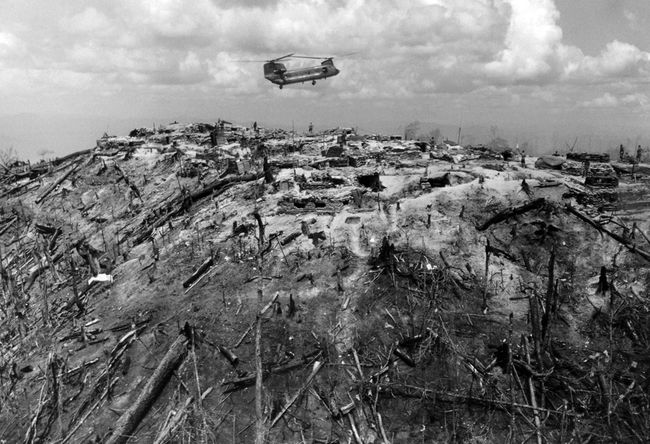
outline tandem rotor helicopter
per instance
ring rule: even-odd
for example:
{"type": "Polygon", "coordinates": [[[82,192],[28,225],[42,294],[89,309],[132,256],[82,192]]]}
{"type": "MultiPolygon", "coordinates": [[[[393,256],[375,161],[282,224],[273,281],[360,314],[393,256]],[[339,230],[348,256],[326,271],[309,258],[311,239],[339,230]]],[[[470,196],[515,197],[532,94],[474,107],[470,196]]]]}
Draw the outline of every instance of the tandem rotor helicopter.
{"type": "MultiPolygon", "coordinates": [[[[265,78],[271,82],[278,85],[281,90],[284,85],[298,83],[311,82],[314,86],[317,80],[335,76],[341,71],[334,66],[333,57],[296,56],[293,52],[284,56],[269,60],[264,61],[263,69],[265,78]],[[279,62],[290,58],[296,58],[322,60],[320,65],[291,69],[287,69],[284,63],[279,62]]],[[[255,60],[246,60],[243,62],[262,62],[255,60]]]]}

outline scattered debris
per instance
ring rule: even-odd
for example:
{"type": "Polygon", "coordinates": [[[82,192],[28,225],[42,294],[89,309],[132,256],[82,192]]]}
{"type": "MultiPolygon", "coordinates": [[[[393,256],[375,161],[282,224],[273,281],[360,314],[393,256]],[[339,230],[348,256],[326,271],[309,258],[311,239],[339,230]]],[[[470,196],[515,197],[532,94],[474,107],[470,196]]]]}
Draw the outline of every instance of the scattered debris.
{"type": "Polygon", "coordinates": [[[360,135],[348,128],[305,133],[237,125],[220,119],[217,123],[171,124],[132,130],[128,136],[101,136],[96,147],[47,162],[10,164],[0,172],[0,340],[0,440],[32,442],[232,442],[445,442],[449,441],[640,442],[650,433],[647,390],[649,321],[646,296],[650,279],[649,166],[625,154],[612,164],[607,155],[586,153],[535,157],[506,146],[461,146],[450,140],[416,141],[404,136],[360,135]]]}

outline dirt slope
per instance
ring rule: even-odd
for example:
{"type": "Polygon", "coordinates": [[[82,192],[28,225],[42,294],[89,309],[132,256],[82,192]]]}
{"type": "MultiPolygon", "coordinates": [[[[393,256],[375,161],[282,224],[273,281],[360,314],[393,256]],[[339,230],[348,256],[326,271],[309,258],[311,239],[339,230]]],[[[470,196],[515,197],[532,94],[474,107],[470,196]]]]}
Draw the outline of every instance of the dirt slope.
{"type": "MultiPolygon", "coordinates": [[[[467,150],[443,160],[411,150],[407,142],[395,153],[374,143],[361,167],[337,166],[320,156],[326,137],[305,138],[298,148],[281,136],[265,140],[243,138],[237,156],[247,161],[231,171],[223,158],[200,162],[195,153],[202,145],[104,148],[73,156],[32,178],[5,178],[2,196],[2,320],[0,438],[8,442],[101,442],[116,438],[112,431],[132,406],[178,335],[186,334],[188,352],[132,432],[130,442],[254,442],[256,430],[255,391],[255,321],[257,312],[277,294],[277,301],[262,317],[261,352],[264,372],[262,429],[268,442],[582,442],[643,441],[648,431],[648,260],[650,224],[643,202],[649,187],[626,176],[613,192],[584,188],[581,178],[552,170],[538,170],[467,150]],[[535,208],[490,224],[494,216],[535,202],[535,208]],[[357,177],[376,174],[381,187],[364,187],[357,177]],[[264,179],[263,157],[269,161],[273,178],[264,179]],[[110,275],[111,282],[87,282],[96,275],[110,275]],[[188,280],[208,260],[203,272],[188,280]]],[[[208,136],[195,129],[183,135],[197,140],[208,136]]]]}

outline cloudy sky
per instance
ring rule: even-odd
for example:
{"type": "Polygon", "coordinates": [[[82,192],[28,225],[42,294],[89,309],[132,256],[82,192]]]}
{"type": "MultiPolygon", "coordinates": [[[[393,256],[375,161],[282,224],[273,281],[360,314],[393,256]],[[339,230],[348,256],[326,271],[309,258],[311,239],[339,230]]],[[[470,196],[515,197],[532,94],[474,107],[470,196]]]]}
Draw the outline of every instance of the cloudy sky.
{"type": "MultiPolygon", "coordinates": [[[[605,149],[614,141],[648,143],[650,134],[650,2],[646,0],[113,0],[2,0],[0,18],[0,149],[12,146],[29,158],[48,148],[58,153],[86,148],[105,131],[122,134],[132,127],[160,123],[166,119],[215,121],[219,117],[241,123],[306,127],[311,120],[318,127],[357,126],[366,131],[396,132],[413,120],[451,126],[498,128],[498,133],[514,142],[527,141],[544,151],[579,138],[580,148],[605,149]],[[261,64],[239,62],[243,59],[268,59],[292,52],[320,56],[354,55],[334,59],[341,73],[314,86],[309,84],[279,88],[263,79],[261,64]]],[[[288,62],[288,67],[304,64],[305,60],[288,62]]]]}

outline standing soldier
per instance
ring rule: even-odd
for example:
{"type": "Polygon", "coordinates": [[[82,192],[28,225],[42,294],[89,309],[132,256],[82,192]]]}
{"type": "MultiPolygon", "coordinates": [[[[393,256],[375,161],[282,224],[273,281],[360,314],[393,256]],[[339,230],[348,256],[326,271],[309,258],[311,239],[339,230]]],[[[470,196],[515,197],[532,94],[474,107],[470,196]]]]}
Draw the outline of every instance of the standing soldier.
{"type": "Polygon", "coordinates": [[[525,151],[522,151],[521,154],[521,167],[525,168],[526,166],[525,160],[526,158],[525,151]]]}
{"type": "Polygon", "coordinates": [[[620,144],[619,151],[619,160],[622,161],[624,160],[625,154],[625,150],[622,144],[620,144]]]}
{"type": "Polygon", "coordinates": [[[636,163],[640,163],[641,158],[642,154],[642,150],[641,145],[638,145],[637,151],[636,154],[636,163]]]}
{"type": "Polygon", "coordinates": [[[308,129],[309,134],[312,135],[313,131],[313,124],[314,123],[310,122],[308,129]]]}

